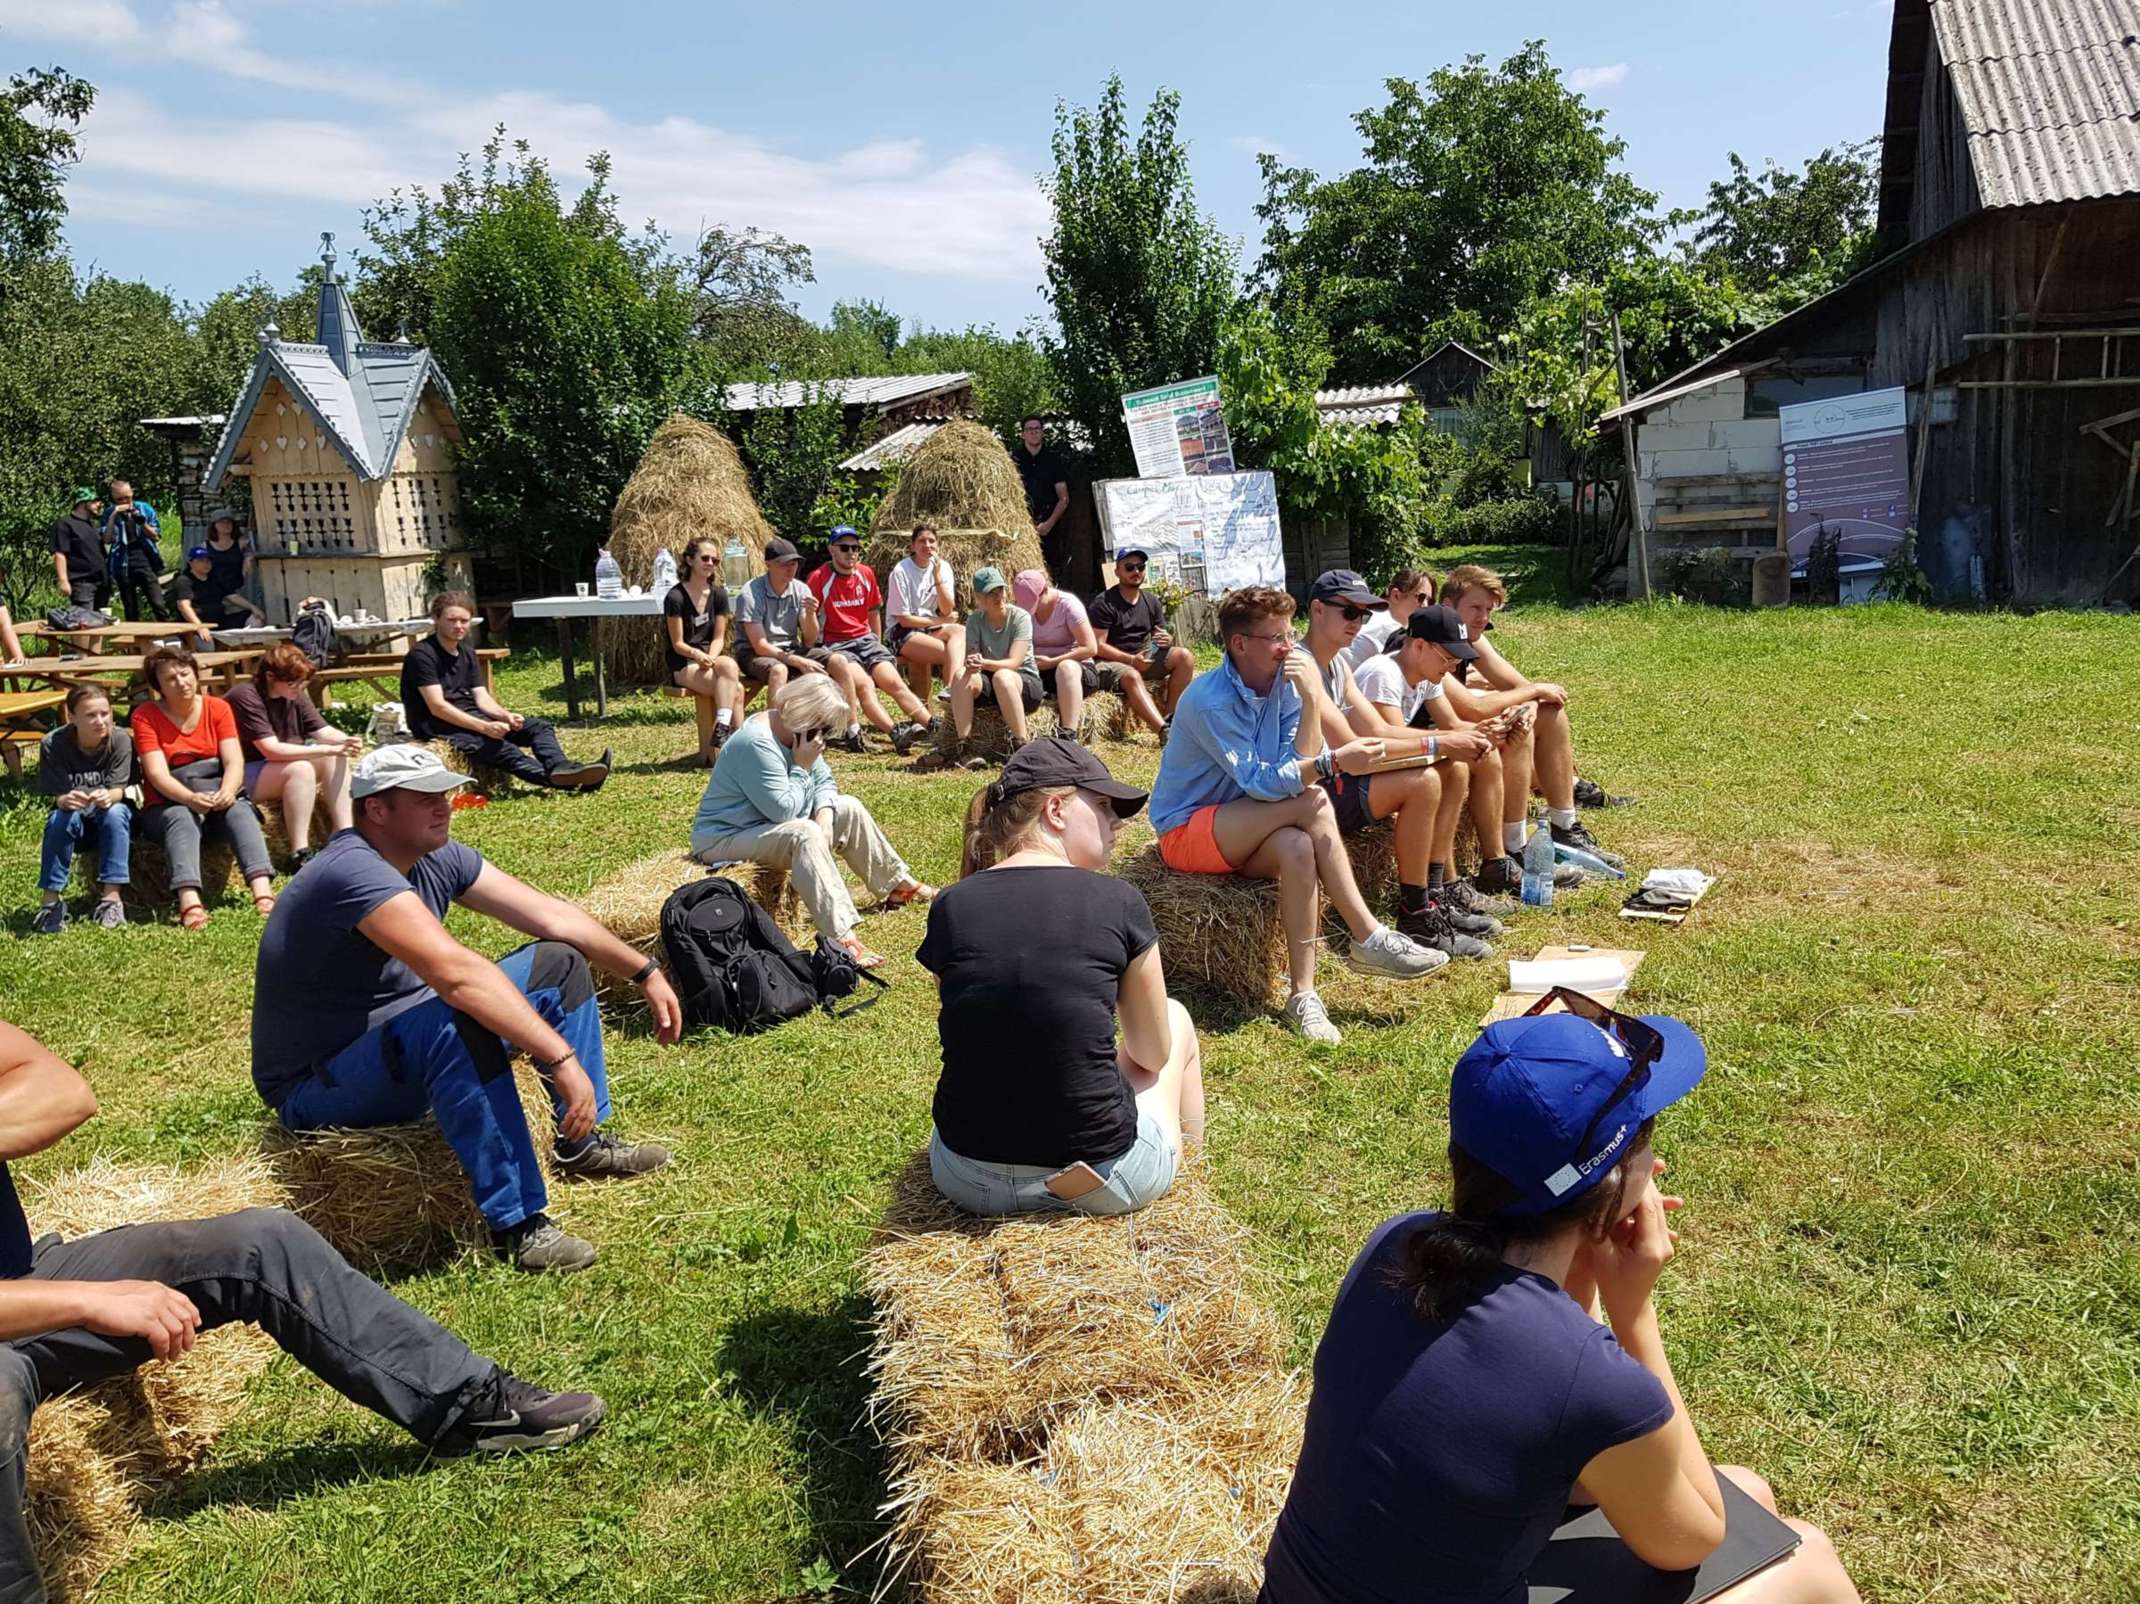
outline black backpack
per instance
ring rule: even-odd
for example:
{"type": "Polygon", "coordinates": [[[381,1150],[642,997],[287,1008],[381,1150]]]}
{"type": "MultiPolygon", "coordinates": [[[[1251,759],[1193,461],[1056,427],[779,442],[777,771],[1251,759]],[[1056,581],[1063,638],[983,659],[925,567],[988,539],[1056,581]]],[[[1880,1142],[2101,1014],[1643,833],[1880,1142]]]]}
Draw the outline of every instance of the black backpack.
{"type": "Polygon", "coordinates": [[[668,968],[690,1027],[714,1026],[736,1034],[755,1034],[821,1006],[830,1014],[835,1000],[851,993],[862,978],[884,987],[886,982],[854,965],[847,955],[820,937],[815,954],[803,955],[769,916],[734,879],[712,876],[677,888],[664,905],[659,926],[668,968]]]}
{"type": "Polygon", "coordinates": [[[344,654],[332,617],[324,608],[313,607],[301,610],[292,626],[292,641],[316,668],[330,667],[342,661],[344,654]]]}

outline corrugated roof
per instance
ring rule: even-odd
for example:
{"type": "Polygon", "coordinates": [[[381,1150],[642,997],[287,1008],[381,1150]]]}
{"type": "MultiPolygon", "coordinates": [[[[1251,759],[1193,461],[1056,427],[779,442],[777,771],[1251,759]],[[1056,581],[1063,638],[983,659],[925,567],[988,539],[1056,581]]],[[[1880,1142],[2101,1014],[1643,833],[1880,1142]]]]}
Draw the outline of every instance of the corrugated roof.
{"type": "Polygon", "coordinates": [[[1340,387],[1316,392],[1315,402],[1323,424],[1340,427],[1374,427],[1397,423],[1404,405],[1416,403],[1417,398],[1409,386],[1399,383],[1378,385],[1340,387]]]}
{"type": "Polygon", "coordinates": [[[904,460],[907,456],[946,424],[946,419],[925,419],[911,423],[891,432],[839,464],[839,472],[853,473],[877,471],[904,460]]]}
{"type": "Polygon", "coordinates": [[[1683,381],[1667,381],[1665,385],[1641,395],[1601,414],[1598,421],[1601,426],[1632,413],[1645,411],[1662,406],[1693,392],[1740,376],[1742,369],[1726,368],[1718,371],[1707,372],[1683,381]]]}
{"type": "Polygon", "coordinates": [[[1930,10],[1940,50],[1968,136],[1969,149],[1983,204],[1987,208],[2029,206],[2140,193],[2140,0],[1931,0],[1930,10]]]}
{"type": "Polygon", "coordinates": [[[884,406],[970,385],[974,376],[969,372],[944,373],[737,384],[728,387],[726,409],[732,412],[793,408],[827,395],[836,395],[843,405],[884,406]]]}

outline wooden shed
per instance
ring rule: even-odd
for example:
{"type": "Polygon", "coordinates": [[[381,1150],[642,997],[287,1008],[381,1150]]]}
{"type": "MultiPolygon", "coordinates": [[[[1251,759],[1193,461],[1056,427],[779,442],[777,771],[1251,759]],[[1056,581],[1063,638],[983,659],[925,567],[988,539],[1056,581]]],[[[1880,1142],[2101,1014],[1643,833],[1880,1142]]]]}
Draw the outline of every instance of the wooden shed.
{"type": "Polygon", "coordinates": [[[346,614],[362,609],[386,619],[422,614],[431,588],[466,588],[470,580],[453,453],[461,438],[451,385],[429,352],[404,341],[365,341],[336,266],[332,234],[322,235],[324,267],[313,342],[286,341],[272,324],[261,330],[259,351],[202,482],[210,496],[231,476],[248,483],[263,604],[271,620],[287,622],[304,595],[320,594],[346,614]]]}

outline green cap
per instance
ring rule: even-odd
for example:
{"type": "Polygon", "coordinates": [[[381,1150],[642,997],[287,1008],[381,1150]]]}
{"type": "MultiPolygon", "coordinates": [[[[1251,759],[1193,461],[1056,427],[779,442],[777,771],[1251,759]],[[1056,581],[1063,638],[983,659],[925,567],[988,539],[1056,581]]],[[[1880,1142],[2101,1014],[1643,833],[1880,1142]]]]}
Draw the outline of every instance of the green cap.
{"type": "Polygon", "coordinates": [[[90,487],[78,487],[73,493],[70,506],[93,502],[98,499],[96,492],[90,487]]]}
{"type": "Polygon", "coordinates": [[[1006,579],[1000,570],[993,566],[983,566],[974,571],[972,582],[974,593],[978,595],[1008,588],[1006,579]]]}

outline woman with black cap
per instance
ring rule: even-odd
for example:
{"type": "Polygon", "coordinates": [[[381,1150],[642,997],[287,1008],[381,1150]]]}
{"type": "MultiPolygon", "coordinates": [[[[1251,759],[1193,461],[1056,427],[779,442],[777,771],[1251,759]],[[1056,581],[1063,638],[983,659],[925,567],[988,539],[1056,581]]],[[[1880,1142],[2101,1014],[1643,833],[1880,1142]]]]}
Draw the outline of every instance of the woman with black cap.
{"type": "MultiPolygon", "coordinates": [[[[1623,1016],[1581,994],[1557,989],[1531,1015],[1490,1025],[1454,1067],[1450,1097],[1451,1204],[1445,1211],[1405,1215],[1378,1227],[1346,1276],[1319,1348],[1300,1461],[1267,1557],[1263,1604],[1335,1604],[1430,1596],[1440,1604],[1505,1604],[1561,1568],[1547,1546],[1572,1504],[1596,1504],[1633,1556],[1660,1570],[1691,1570],[1714,1556],[1725,1568],[1709,1598],[1735,1604],[1853,1604],[1858,1596],[1830,1543],[1812,1526],[1777,1523],[1768,1485],[1751,1471],[1709,1464],[1671,1372],[1650,1294],[1678,1239],[1667,1220],[1681,1200],[1659,1194],[1651,1137],[1656,1114],[1691,1091],[1706,1069],[1701,1041],[1676,1018],[1623,1016]]],[[[1586,1579],[1570,1601],[1616,1598],[1593,1538],[1571,1545],[1567,1564],[1586,1579]]]]}
{"type": "Polygon", "coordinates": [[[1140,891],[1103,871],[1120,824],[1143,808],[1147,793],[1113,780],[1100,760],[1075,742],[1049,736],[1027,743],[969,808],[961,880],[937,895],[917,958],[939,981],[943,1067],[933,1103],[932,1176],[946,1198],[975,1213],[994,1216],[1041,1211],[1120,1215],[1151,1204],[1170,1187],[1185,1145],[1204,1141],[1204,1105],[1198,1040],[1186,1010],[1167,996],[1155,929],[1140,891]]]}

